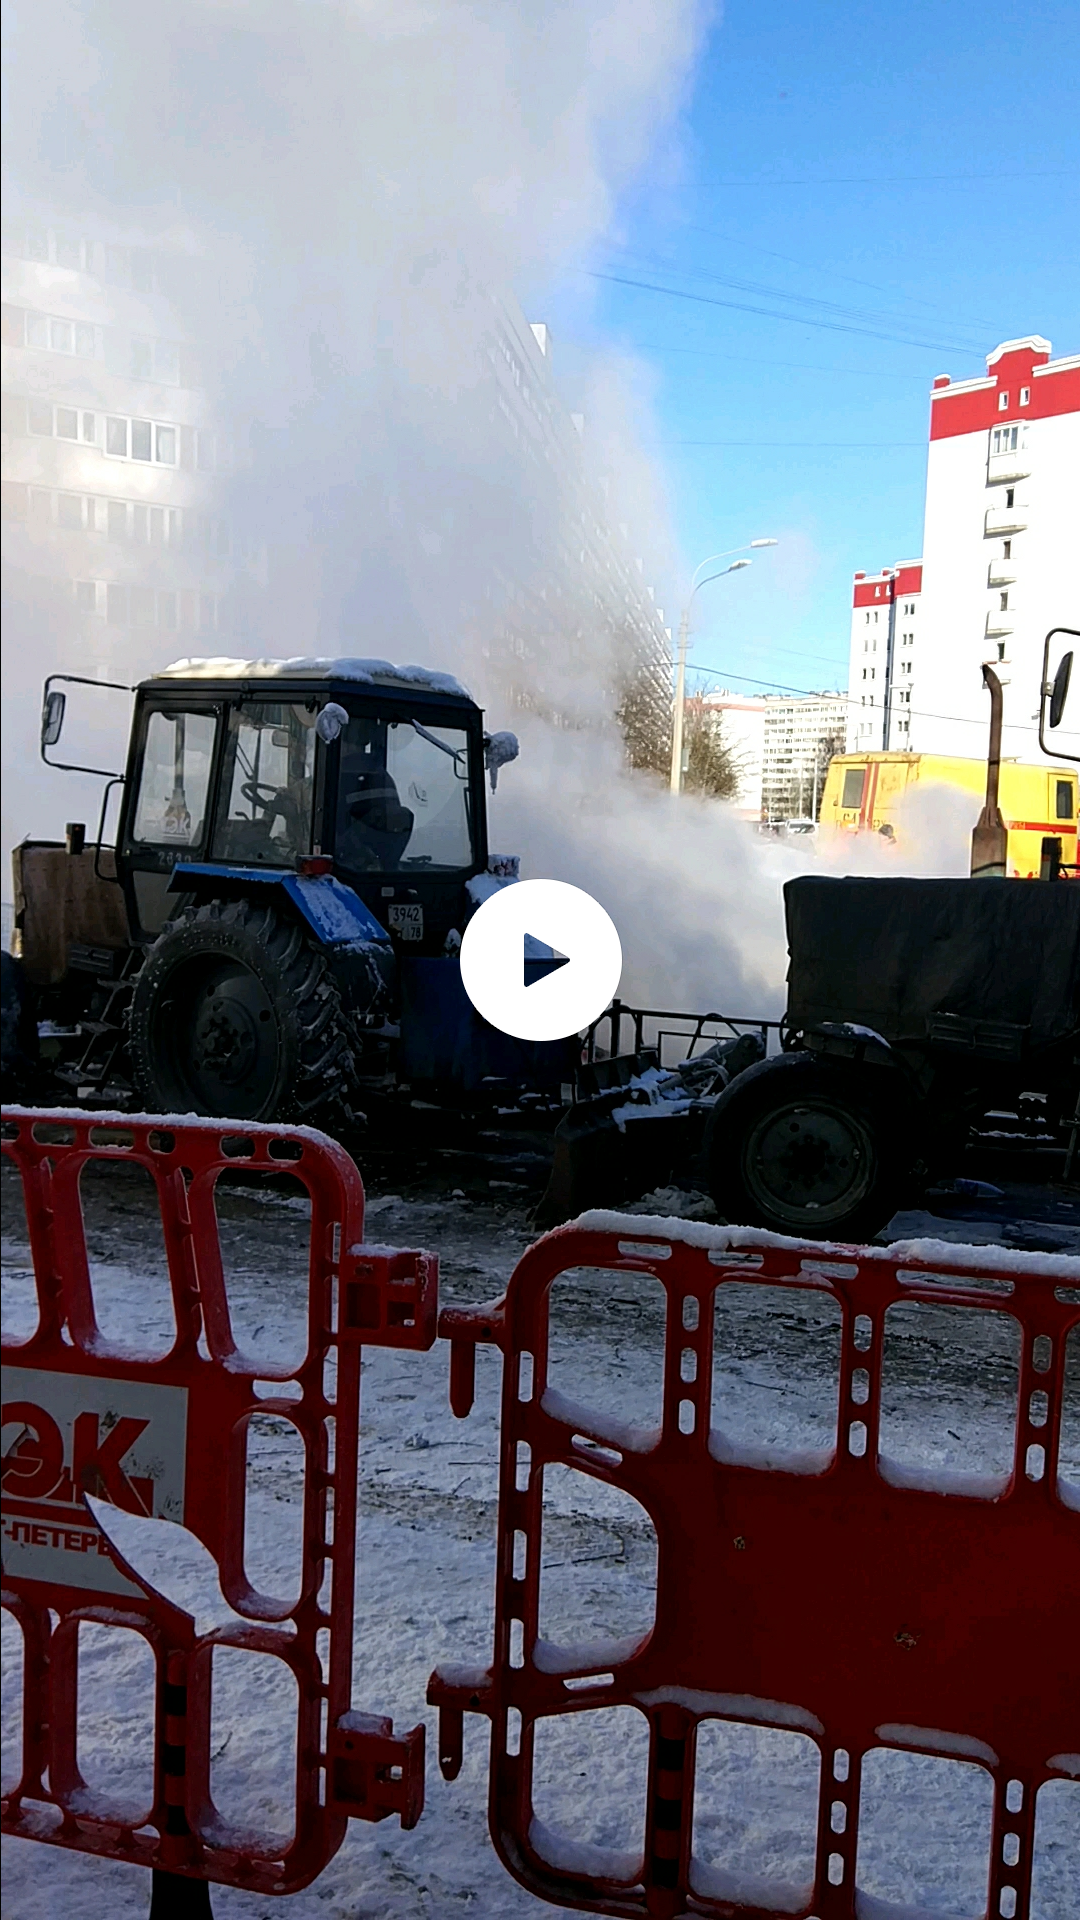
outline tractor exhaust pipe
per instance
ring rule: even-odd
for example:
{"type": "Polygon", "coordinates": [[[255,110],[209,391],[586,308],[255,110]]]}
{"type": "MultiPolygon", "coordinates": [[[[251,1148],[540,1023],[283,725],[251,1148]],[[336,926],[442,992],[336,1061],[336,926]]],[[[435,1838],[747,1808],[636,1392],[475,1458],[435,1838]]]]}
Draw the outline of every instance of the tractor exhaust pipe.
{"type": "Polygon", "coordinates": [[[1003,689],[999,678],[991,666],[982,664],[983,680],[991,695],[990,735],[987,762],[986,799],[972,834],[970,877],[1007,877],[1007,828],[998,805],[998,798],[1003,712],[1003,689]]]}

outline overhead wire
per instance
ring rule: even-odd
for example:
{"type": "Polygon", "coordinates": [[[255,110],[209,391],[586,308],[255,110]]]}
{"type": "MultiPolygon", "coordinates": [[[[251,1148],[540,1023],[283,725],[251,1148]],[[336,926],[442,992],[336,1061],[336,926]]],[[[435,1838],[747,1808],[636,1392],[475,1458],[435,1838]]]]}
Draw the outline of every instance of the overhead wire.
{"type": "MultiPolygon", "coordinates": [[[[858,696],[832,689],[810,689],[795,687],[777,680],[763,680],[723,670],[693,666],[687,670],[702,675],[767,688],[774,688],[783,693],[818,699],[829,699],[849,705],[859,705],[858,696]]],[[[904,717],[930,718],[977,725],[986,728],[989,719],[977,719],[971,716],[916,709],[905,704],[903,709],[904,717]]],[[[1010,722],[1010,727],[1020,731],[1037,732],[1037,726],[1010,722]]],[[[877,710],[884,713],[884,702],[877,710]]]]}
{"type": "MultiPolygon", "coordinates": [[[[731,276],[700,265],[686,266],[663,255],[637,254],[624,248],[613,264],[623,264],[635,271],[658,270],[685,278],[709,281],[732,291],[750,293],[781,300],[789,304],[817,309],[842,319],[887,322],[906,330],[921,323],[902,315],[876,309],[849,306],[817,296],[731,276]]],[[[981,342],[987,322],[955,323],[960,332],[977,333],[981,342]]],[[[958,338],[949,350],[959,352],[972,351],[958,338]]]]}
{"type": "Polygon", "coordinates": [[[726,189],[757,187],[813,187],[829,185],[893,185],[986,183],[995,181],[1077,177],[1077,169],[1052,169],[1027,172],[1013,172],[993,174],[946,174],[919,176],[839,177],[784,179],[764,179],[718,180],[712,184],[726,189]]]}
{"type": "Polygon", "coordinates": [[[904,346],[927,349],[950,354],[961,353],[973,358],[977,357],[976,350],[924,339],[904,339],[898,334],[842,321],[801,314],[784,313],[775,309],[664,286],[656,282],[640,280],[596,270],[587,270],[589,277],[605,282],[645,291],[695,304],[742,312],[825,330],[884,340],[904,346]]]}
{"type": "MultiPolygon", "coordinates": [[[[740,351],[738,355],[739,364],[805,371],[849,377],[869,377],[888,378],[923,384],[926,379],[925,375],[877,369],[830,368],[808,363],[796,363],[745,355],[740,351]]],[[[630,351],[663,354],[683,354],[731,361],[734,357],[730,349],[700,348],[663,343],[627,342],[630,351]]]]}
{"type": "MultiPolygon", "coordinates": [[[[883,293],[938,312],[947,311],[940,302],[929,301],[898,288],[885,286],[846,274],[834,267],[817,265],[811,262],[795,259],[736,235],[723,233],[691,222],[685,230],[718,240],[724,245],[734,245],[803,270],[883,293]]],[[[972,320],[991,329],[997,324],[973,314],[972,320]]]]}

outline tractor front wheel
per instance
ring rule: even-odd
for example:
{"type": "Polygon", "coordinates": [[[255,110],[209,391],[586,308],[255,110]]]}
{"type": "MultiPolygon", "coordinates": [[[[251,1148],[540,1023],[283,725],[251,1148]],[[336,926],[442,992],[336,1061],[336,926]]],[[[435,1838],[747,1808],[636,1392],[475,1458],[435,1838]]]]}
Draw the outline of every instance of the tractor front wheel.
{"type": "Polygon", "coordinates": [[[273,909],[238,900],[197,906],[167,925],[150,949],[137,976],[128,1015],[128,1044],[138,1092],[150,1110],[188,1112],[256,1121],[307,1120],[346,1105],[353,1074],[352,1052],[339,992],[324,955],[304,926],[273,909]]]}

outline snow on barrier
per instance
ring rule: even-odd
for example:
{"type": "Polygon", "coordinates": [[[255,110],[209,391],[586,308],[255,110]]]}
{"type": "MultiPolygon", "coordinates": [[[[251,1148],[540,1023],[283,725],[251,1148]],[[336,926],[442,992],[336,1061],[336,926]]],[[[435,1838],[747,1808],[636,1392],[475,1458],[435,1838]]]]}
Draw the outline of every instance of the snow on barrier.
{"type": "MultiPolygon", "coordinates": [[[[361,1344],[427,1349],[435,1338],[438,1266],[433,1254],[363,1244],[364,1190],[354,1163],[336,1143],[308,1128],[12,1108],[3,1110],[3,1151],[21,1171],[36,1294],[36,1327],[25,1340],[3,1339],[3,1603],[21,1624],[25,1646],[21,1775],[3,1803],[4,1831],[147,1866],[161,1873],[285,1894],[310,1883],[340,1846],[349,1816],[415,1825],[423,1804],[424,1726],[395,1737],[391,1722],[350,1709],[361,1344]],[[248,1175],[290,1174],[307,1189],[312,1210],[303,1358],[280,1366],[246,1354],[235,1332],[237,1299],[225,1279],[214,1190],[228,1169],[248,1175]],[[291,1837],[231,1824],[215,1809],[210,1778],[213,1671],[224,1648],[271,1656],[295,1679],[295,1801],[291,1837]],[[79,1179],[94,1160],[146,1168],[156,1187],[171,1290],[170,1329],[156,1358],[102,1330],[88,1254],[79,1179]],[[147,1804],[130,1805],[87,1784],[80,1771],[80,1632],[124,1628],[151,1649],[157,1680],[147,1804]],[[258,1592],[245,1567],[249,1429],[254,1416],[269,1416],[302,1447],[302,1530],[292,1595],[258,1592]]],[[[241,1701],[260,1737],[260,1692],[256,1686],[241,1701]]]]}
{"type": "Polygon", "coordinates": [[[993,1778],[988,1912],[996,1917],[1029,1913],[1036,1795],[1042,1782],[1080,1776],[1080,1487],[1059,1477],[1059,1452],[1066,1339],[1080,1320],[1080,1261],[926,1242],[875,1249],[808,1245],[756,1232],[594,1213],[544,1237],[521,1258],[502,1302],[443,1311],[439,1331],[451,1341],[451,1406],[460,1417],[471,1409],[476,1343],[493,1342],[504,1356],[494,1659],[489,1670],[438,1668],[427,1696],[440,1710],[440,1767],[453,1780],[461,1763],[464,1713],[491,1719],[489,1823],[494,1845],[513,1876],[543,1900],[621,1916],[814,1914],[820,1920],[901,1913],[855,1886],[865,1756],[883,1748],[972,1762],[993,1778]],[[908,1301],[1010,1317],[1021,1354],[1012,1466],[998,1478],[900,1465],[880,1452],[883,1338],[888,1310],[908,1301]],[[831,1446],[803,1454],[737,1445],[711,1421],[715,1323],[723,1326],[724,1289],[738,1282],[830,1297],[840,1325],[839,1408],[831,1446]],[[632,1640],[561,1646],[541,1637],[541,1568],[558,1549],[545,1547],[545,1471],[580,1473],[634,1498],[652,1521],[658,1546],[654,1625],[632,1640]],[[723,1868],[697,1843],[695,1798],[718,1722],[728,1735],[772,1729],[812,1742],[819,1790],[811,1873],[802,1885],[723,1868]],[[661,1425],[652,1432],[573,1402],[550,1385],[551,1289],[558,1278],[585,1270],[616,1294],[631,1274],[653,1276],[666,1294],[661,1425]],[[643,1831],[633,1850],[612,1851],[536,1817],[537,1736],[555,1742],[573,1808],[633,1795],[625,1710],[643,1716],[648,1729],[643,1831]],[[573,1756],[572,1716],[588,1712],[594,1725],[614,1708],[602,1778],[573,1756]]]}

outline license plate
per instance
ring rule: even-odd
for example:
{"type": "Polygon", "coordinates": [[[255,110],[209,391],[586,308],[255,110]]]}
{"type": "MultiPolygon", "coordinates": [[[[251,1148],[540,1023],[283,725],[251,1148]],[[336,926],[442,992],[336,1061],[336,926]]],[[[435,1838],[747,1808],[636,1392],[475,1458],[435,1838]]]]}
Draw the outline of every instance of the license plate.
{"type": "Polygon", "coordinates": [[[390,904],[388,912],[390,930],[401,940],[408,942],[420,942],[423,938],[423,913],[422,906],[418,904],[390,904]]]}

